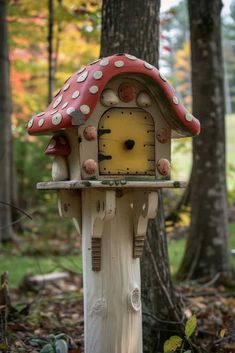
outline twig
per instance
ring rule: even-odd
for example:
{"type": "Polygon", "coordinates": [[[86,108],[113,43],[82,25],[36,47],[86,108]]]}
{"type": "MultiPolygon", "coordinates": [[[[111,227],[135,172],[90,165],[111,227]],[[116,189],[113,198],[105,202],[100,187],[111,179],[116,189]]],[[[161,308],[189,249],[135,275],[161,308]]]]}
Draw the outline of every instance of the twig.
{"type": "Polygon", "coordinates": [[[175,325],[183,324],[184,323],[184,319],[183,317],[181,321],[177,321],[163,320],[157,317],[157,316],[147,312],[143,312],[142,314],[146,316],[148,316],[154,320],[160,323],[163,323],[175,325]]]}
{"type": "MultiPolygon", "coordinates": [[[[176,320],[174,321],[179,323],[179,328],[182,334],[184,335],[184,327],[182,324],[183,317],[181,320],[171,299],[167,289],[160,275],[160,273],[152,251],[149,242],[147,238],[146,240],[146,248],[150,256],[154,269],[156,276],[164,294],[168,304],[169,309],[171,310],[176,320]]],[[[201,352],[201,348],[199,347],[190,340],[188,340],[188,342],[191,348],[193,348],[195,352],[201,352]]]]}
{"type": "Polygon", "coordinates": [[[221,273],[220,272],[216,274],[211,280],[206,283],[200,286],[203,288],[204,288],[208,287],[212,285],[221,277],[221,273]]]}
{"type": "Polygon", "coordinates": [[[32,220],[32,217],[27,213],[23,210],[9,203],[2,201],[0,201],[0,204],[2,204],[10,207],[18,211],[23,214],[28,218],[31,220],[32,220]]]}
{"type": "MultiPolygon", "coordinates": [[[[160,275],[160,273],[156,262],[150,246],[148,239],[146,237],[146,248],[150,256],[158,282],[159,282],[168,304],[168,306],[170,310],[173,314],[176,322],[182,322],[171,299],[167,289],[160,275]]],[[[180,324],[180,328],[183,333],[184,331],[182,324],[181,326],[180,324]]]]}

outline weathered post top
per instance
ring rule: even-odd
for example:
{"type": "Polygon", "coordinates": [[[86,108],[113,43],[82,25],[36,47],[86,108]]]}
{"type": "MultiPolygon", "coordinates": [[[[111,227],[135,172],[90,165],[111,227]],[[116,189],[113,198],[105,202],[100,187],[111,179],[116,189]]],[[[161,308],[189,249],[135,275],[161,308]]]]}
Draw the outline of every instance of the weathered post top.
{"type": "Polygon", "coordinates": [[[149,219],[156,217],[158,202],[158,188],[185,186],[184,182],[170,180],[171,138],[175,138],[198,135],[200,128],[200,122],[186,110],[164,76],[154,67],[148,63],[128,54],[117,54],[96,61],[82,68],[66,81],[45,112],[39,113],[29,121],[27,126],[29,134],[54,134],[44,152],[54,157],[52,168],[52,181],[38,183],[38,189],[58,189],[59,212],[62,217],[75,219],[82,233],[84,293],[85,353],[142,353],[142,331],[139,259],[142,253],[149,219]]]}

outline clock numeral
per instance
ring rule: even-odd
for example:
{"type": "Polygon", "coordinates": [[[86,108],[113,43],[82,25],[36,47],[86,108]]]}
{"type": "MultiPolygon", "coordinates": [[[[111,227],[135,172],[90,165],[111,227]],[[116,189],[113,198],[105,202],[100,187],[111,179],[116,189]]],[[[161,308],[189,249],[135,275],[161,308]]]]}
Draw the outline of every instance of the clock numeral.
{"type": "Polygon", "coordinates": [[[113,158],[111,157],[113,156],[109,155],[98,154],[98,161],[100,162],[106,160],[110,160],[113,158]]]}
{"type": "Polygon", "coordinates": [[[98,129],[98,135],[99,137],[105,134],[111,133],[111,129],[98,129]]]}

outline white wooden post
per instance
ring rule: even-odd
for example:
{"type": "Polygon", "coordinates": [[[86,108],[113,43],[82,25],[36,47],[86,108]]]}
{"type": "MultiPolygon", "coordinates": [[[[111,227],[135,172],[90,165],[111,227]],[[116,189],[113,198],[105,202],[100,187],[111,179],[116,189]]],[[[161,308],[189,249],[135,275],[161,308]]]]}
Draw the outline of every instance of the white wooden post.
{"type": "Polygon", "coordinates": [[[89,189],[82,192],[82,231],[84,294],[85,349],[85,353],[142,353],[142,326],[140,296],[140,270],[139,259],[133,259],[133,226],[130,194],[125,194],[124,196],[116,198],[116,212],[111,219],[104,222],[101,251],[101,267],[100,271],[92,271],[92,251],[91,247],[94,222],[97,212],[93,206],[100,208],[99,197],[102,198],[104,191],[96,192],[98,191],[89,189]]]}
{"type": "MultiPolygon", "coordinates": [[[[88,186],[80,190],[76,189],[58,190],[59,210],[60,215],[66,218],[70,217],[75,218],[77,224],[82,231],[83,275],[84,283],[84,314],[85,336],[85,353],[142,353],[142,321],[141,308],[140,265],[139,261],[144,245],[144,239],[147,229],[148,219],[156,217],[158,201],[157,190],[114,188],[93,188],[88,186]]],[[[45,188],[46,184],[41,183],[38,187],[45,188]]],[[[47,187],[52,186],[51,182],[47,187]]]]}

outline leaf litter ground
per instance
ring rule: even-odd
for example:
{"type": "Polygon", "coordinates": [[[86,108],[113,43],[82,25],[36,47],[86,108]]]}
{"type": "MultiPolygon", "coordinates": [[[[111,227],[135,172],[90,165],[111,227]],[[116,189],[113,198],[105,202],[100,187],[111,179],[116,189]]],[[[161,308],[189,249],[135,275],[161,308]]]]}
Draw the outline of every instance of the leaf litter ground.
{"type": "MultiPolygon", "coordinates": [[[[40,351],[40,345],[35,343],[34,339],[45,338],[50,334],[58,334],[63,332],[69,336],[69,353],[76,353],[83,352],[83,329],[84,331],[83,319],[82,280],[80,275],[71,275],[67,280],[60,280],[55,283],[44,285],[40,288],[26,292],[24,288],[12,291],[12,303],[18,310],[10,314],[7,332],[9,347],[7,352],[16,352],[35,353],[40,351]],[[19,304],[27,301],[28,305],[19,304]]],[[[222,286],[215,288],[211,287],[199,286],[195,284],[177,285],[177,289],[183,299],[185,316],[189,317],[195,314],[197,318],[197,324],[196,337],[197,343],[207,352],[235,353],[235,293],[228,291],[222,286]]]]}

